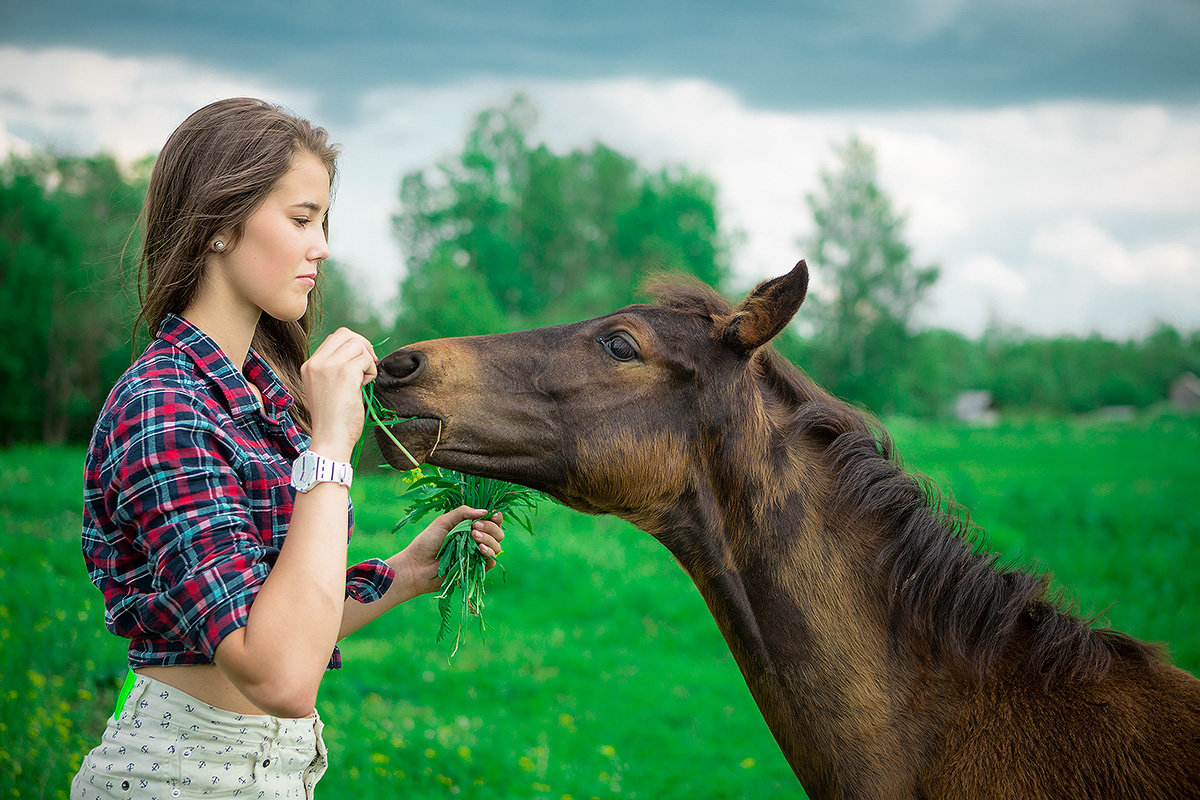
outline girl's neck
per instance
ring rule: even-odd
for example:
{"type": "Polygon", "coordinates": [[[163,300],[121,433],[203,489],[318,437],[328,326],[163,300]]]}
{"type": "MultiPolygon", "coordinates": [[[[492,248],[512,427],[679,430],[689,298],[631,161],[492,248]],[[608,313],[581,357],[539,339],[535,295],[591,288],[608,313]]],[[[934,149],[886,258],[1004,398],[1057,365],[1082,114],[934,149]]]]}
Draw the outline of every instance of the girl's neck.
{"type": "Polygon", "coordinates": [[[262,311],[256,308],[230,298],[224,299],[215,296],[213,292],[201,293],[182,315],[186,320],[210,337],[239,370],[244,366],[262,311]]]}

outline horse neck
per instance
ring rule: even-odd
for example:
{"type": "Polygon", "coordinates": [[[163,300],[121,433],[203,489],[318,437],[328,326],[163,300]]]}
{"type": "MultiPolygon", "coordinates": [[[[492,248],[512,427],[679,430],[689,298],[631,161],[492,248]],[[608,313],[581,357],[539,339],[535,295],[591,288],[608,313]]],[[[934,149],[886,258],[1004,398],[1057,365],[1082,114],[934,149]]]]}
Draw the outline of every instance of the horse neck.
{"type": "Polygon", "coordinates": [[[818,475],[788,481],[775,472],[759,481],[745,467],[745,452],[735,461],[743,466],[722,471],[720,460],[711,461],[708,473],[698,478],[696,488],[652,533],[673,553],[693,579],[713,615],[770,729],[808,793],[815,798],[858,785],[873,792],[910,778],[905,771],[893,711],[908,693],[906,672],[890,646],[882,589],[863,566],[872,556],[845,543],[875,539],[832,531],[830,519],[819,510],[827,505],[829,487],[818,475]]]}

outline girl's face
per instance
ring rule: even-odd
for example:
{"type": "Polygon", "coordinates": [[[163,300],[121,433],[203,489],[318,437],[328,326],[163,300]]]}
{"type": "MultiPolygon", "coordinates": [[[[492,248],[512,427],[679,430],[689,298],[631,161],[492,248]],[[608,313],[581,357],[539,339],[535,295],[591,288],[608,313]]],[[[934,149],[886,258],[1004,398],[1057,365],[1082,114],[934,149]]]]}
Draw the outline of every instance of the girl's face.
{"type": "Polygon", "coordinates": [[[228,294],[227,300],[241,304],[249,311],[260,310],[281,321],[295,321],[306,312],[309,294],[314,287],[320,263],[330,255],[322,224],[330,204],[330,183],[327,170],[320,160],[312,154],[301,152],[295,155],[291,167],[245,224],[242,236],[234,247],[210,259],[210,266],[228,294]]]}

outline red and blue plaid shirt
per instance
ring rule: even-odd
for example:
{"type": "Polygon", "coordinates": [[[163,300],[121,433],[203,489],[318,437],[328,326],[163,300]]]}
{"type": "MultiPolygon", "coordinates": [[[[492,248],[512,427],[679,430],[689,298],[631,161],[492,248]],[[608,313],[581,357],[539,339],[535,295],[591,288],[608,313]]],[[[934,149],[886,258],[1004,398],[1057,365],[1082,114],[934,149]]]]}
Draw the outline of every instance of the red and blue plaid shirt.
{"type": "MultiPolygon", "coordinates": [[[[268,365],[251,349],[242,374],[208,336],[177,315],[163,321],[156,339],[115,385],[97,422],[85,464],[83,551],[91,579],[105,596],[107,628],[130,641],[130,667],[212,663],[214,651],[227,634],[245,625],[253,599],[277,558],[292,515],[294,491],[290,485],[291,463],[310,443],[290,414],[291,396],[268,365]],[[258,387],[263,399],[261,407],[248,384],[258,387]]],[[[362,603],[379,599],[391,585],[395,571],[375,558],[347,570],[347,594],[362,603]]],[[[335,647],[329,667],[340,667],[340,654],[335,647]]]]}

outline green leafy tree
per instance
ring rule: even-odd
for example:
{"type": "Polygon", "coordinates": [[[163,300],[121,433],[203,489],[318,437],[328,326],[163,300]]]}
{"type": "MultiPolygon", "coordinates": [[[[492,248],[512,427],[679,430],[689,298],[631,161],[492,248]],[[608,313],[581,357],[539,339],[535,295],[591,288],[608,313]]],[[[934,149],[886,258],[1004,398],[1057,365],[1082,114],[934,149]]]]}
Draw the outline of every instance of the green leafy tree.
{"type": "Polygon", "coordinates": [[[70,266],[78,262],[79,244],[63,224],[57,208],[45,198],[42,188],[27,175],[16,175],[0,181],[0,317],[8,323],[4,347],[0,348],[0,381],[5,387],[5,402],[0,405],[0,437],[4,444],[43,437],[46,424],[46,400],[52,378],[49,373],[50,352],[55,345],[54,319],[61,313],[57,308],[69,288],[65,285],[70,266]]]}
{"type": "Polygon", "coordinates": [[[893,411],[901,400],[898,379],[910,347],[912,313],[938,278],[937,267],[917,265],[904,238],[905,217],[895,211],[891,200],[879,185],[877,163],[873,149],[855,136],[837,150],[839,167],[820,173],[820,190],[806,197],[815,222],[815,234],[802,244],[810,262],[830,291],[813,297],[812,311],[818,330],[812,370],[835,392],[881,411],[893,411]]]}
{"type": "Polygon", "coordinates": [[[437,250],[421,269],[409,273],[402,284],[401,292],[406,304],[406,311],[397,322],[388,348],[426,339],[490,333],[506,328],[508,319],[497,303],[483,275],[478,271],[467,269],[456,256],[462,253],[446,246],[437,250]]]}
{"type": "Polygon", "coordinates": [[[403,177],[400,193],[402,211],[394,218],[394,229],[407,258],[407,275],[402,286],[396,336],[404,342],[421,330],[446,335],[560,322],[603,313],[633,301],[639,277],[654,269],[680,270],[721,288],[728,272],[726,250],[719,235],[713,183],[680,167],[651,172],[603,144],[561,155],[529,140],[538,115],[528,99],[518,94],[506,107],[489,109],[478,115],[460,153],[403,177]]]}
{"type": "Polygon", "coordinates": [[[124,171],[110,156],[78,157],[40,154],[27,158],[10,158],[0,169],[0,190],[6,203],[0,223],[0,291],[11,342],[21,342],[3,357],[5,385],[36,392],[36,399],[7,401],[5,441],[38,439],[55,442],[86,437],[110,385],[129,362],[132,347],[130,338],[136,300],[132,282],[122,269],[122,252],[136,253],[137,241],[130,236],[143,196],[149,161],[124,171]]]}

